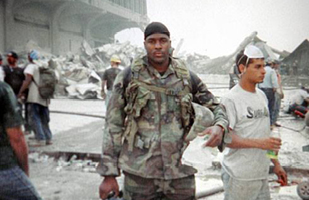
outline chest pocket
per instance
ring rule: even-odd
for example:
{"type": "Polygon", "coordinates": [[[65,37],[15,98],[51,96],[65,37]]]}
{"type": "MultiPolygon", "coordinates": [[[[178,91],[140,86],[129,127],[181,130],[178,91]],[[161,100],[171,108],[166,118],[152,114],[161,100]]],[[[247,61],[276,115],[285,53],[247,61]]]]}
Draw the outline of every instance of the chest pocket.
{"type": "Polygon", "coordinates": [[[151,103],[155,103],[155,98],[154,94],[147,89],[143,87],[139,86],[135,86],[133,85],[127,91],[128,99],[128,103],[126,107],[125,106],[125,111],[127,115],[131,115],[135,118],[137,118],[141,116],[143,108],[145,108],[150,99],[154,101],[151,103]]]}
{"type": "MultiPolygon", "coordinates": [[[[155,100],[155,98],[154,96],[150,91],[143,87],[139,87],[138,90],[137,94],[136,99],[133,105],[133,109],[135,110],[135,116],[136,118],[141,116],[143,108],[145,108],[148,102],[151,103],[150,101],[153,100],[155,100]]],[[[152,103],[154,103],[153,101],[152,103]]]]}
{"type": "Polygon", "coordinates": [[[180,108],[181,96],[175,95],[166,95],[167,107],[167,112],[172,112],[179,113],[179,115],[181,110],[180,108]]]}

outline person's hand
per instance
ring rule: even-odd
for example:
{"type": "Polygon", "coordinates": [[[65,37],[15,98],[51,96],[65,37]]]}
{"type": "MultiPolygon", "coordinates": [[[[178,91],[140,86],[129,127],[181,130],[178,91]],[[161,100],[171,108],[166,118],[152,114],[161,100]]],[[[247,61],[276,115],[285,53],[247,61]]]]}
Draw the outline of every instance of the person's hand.
{"type": "Polygon", "coordinates": [[[106,98],[106,94],[104,90],[101,91],[101,96],[104,101],[106,98]]]}
{"type": "Polygon", "coordinates": [[[119,187],[116,178],[113,176],[106,176],[99,187],[99,194],[101,199],[106,199],[111,192],[114,192],[116,198],[119,194],[119,187]]]}
{"type": "Polygon", "coordinates": [[[25,98],[23,93],[18,93],[17,98],[20,99],[24,99],[25,98]]]}
{"type": "Polygon", "coordinates": [[[24,104],[26,101],[25,95],[23,94],[18,94],[17,99],[17,100],[20,104],[24,104]]]}
{"type": "Polygon", "coordinates": [[[274,167],[274,172],[277,176],[278,178],[277,182],[280,183],[281,186],[287,186],[288,182],[287,174],[280,164],[276,164],[274,167]]]}
{"type": "Polygon", "coordinates": [[[204,145],[205,147],[207,146],[211,147],[215,147],[221,144],[223,135],[223,129],[219,126],[215,125],[207,128],[202,132],[197,135],[202,136],[209,135],[209,139],[207,141],[204,145]]]}
{"type": "Polygon", "coordinates": [[[276,152],[278,152],[280,149],[282,142],[281,144],[281,140],[280,138],[271,137],[267,138],[261,139],[261,149],[268,150],[272,150],[276,152]]]}

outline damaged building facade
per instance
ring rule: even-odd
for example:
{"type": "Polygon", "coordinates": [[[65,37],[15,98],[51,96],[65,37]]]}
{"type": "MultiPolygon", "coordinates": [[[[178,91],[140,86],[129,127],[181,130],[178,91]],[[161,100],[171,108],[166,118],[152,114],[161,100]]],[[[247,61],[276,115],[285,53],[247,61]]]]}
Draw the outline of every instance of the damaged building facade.
{"type": "Polygon", "coordinates": [[[282,64],[283,62],[284,73],[288,75],[301,76],[306,75],[304,76],[309,76],[309,42],[306,38],[290,55],[283,59],[282,64]]]}
{"type": "Polygon", "coordinates": [[[0,52],[5,52],[10,50],[14,50],[18,52],[22,52],[24,47],[29,41],[33,41],[45,51],[55,55],[60,55],[68,52],[77,53],[81,46],[82,41],[86,40],[93,48],[104,44],[113,42],[116,33],[127,28],[137,27],[143,30],[148,22],[146,0],[59,0],[55,1],[45,0],[0,0],[0,52]]]}

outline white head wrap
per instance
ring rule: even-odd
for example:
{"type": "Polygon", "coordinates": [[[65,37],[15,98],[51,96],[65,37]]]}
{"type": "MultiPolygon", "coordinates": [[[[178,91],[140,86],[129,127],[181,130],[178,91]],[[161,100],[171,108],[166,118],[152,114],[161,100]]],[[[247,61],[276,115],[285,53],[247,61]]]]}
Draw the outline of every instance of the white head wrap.
{"type": "Polygon", "coordinates": [[[237,66],[238,66],[240,62],[243,58],[245,56],[247,56],[246,65],[244,66],[247,66],[249,61],[249,59],[256,58],[264,58],[264,56],[261,50],[257,47],[252,45],[248,45],[245,49],[244,51],[244,55],[242,55],[242,56],[238,61],[237,66]]]}
{"type": "Polygon", "coordinates": [[[264,56],[261,50],[257,47],[252,45],[248,45],[245,49],[244,51],[244,55],[245,55],[249,58],[264,58],[264,56]]]}

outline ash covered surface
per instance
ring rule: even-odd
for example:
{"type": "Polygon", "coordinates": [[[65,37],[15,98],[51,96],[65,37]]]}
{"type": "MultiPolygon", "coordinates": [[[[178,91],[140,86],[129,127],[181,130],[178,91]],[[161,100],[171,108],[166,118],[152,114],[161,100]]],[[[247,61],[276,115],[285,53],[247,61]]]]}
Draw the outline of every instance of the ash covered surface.
{"type": "MultiPolygon", "coordinates": [[[[31,148],[30,158],[31,179],[43,198],[49,200],[84,200],[99,199],[98,188],[102,179],[94,170],[97,163],[89,159],[80,159],[73,157],[74,153],[90,153],[99,155],[101,151],[101,147],[104,122],[104,119],[74,115],[54,113],[51,112],[51,121],[50,126],[54,136],[54,144],[49,146],[36,148],[31,148]],[[56,158],[42,154],[40,152],[56,152],[61,151],[72,152],[71,157],[64,157],[56,158]]],[[[291,169],[309,170],[309,152],[302,152],[302,147],[309,144],[309,132],[308,128],[302,129],[304,125],[304,121],[287,115],[281,112],[279,120],[283,126],[280,131],[283,142],[282,148],[279,154],[279,159],[282,165],[291,169]]],[[[184,162],[191,164],[199,170],[196,175],[197,187],[198,192],[222,186],[219,166],[215,164],[220,162],[220,155],[216,149],[207,148],[205,149],[201,148],[201,140],[197,139],[192,143],[184,156],[184,162]]],[[[80,100],[61,98],[52,100],[50,110],[58,110],[70,112],[76,112],[100,115],[105,116],[105,108],[103,100],[80,100]]],[[[308,180],[308,176],[304,176],[296,170],[289,173],[289,183],[292,185],[285,187],[277,187],[280,185],[274,181],[270,181],[272,199],[300,199],[297,195],[296,191],[297,183],[308,180]]],[[[207,84],[211,91],[217,96],[221,96],[227,91],[228,81],[228,76],[224,75],[201,75],[201,77],[207,84]],[[227,88],[211,89],[218,86],[218,82],[227,88]]],[[[212,200],[220,200],[224,198],[222,192],[203,199],[212,200]]],[[[287,100],[292,94],[292,89],[285,92],[287,100]]],[[[269,180],[274,180],[276,175],[270,174],[269,180]]],[[[119,180],[121,186],[122,176],[119,180]]]]}

